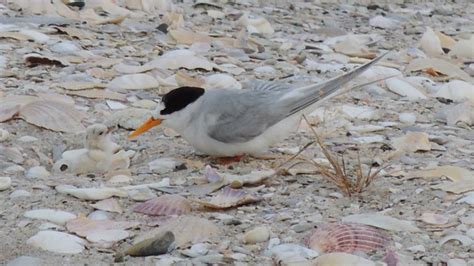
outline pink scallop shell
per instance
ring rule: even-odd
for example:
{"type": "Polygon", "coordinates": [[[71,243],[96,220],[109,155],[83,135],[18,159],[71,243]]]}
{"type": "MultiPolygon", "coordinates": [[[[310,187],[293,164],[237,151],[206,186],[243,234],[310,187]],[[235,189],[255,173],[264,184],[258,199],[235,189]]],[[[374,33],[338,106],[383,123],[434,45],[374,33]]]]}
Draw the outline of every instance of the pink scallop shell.
{"type": "Polygon", "coordinates": [[[136,205],[133,211],[145,214],[154,216],[158,216],[163,215],[163,216],[170,215],[180,215],[188,213],[191,211],[191,206],[188,200],[181,196],[177,195],[163,195],[161,196],[136,205]]]}
{"type": "Polygon", "coordinates": [[[359,251],[366,253],[369,252],[386,247],[390,240],[386,232],[380,229],[370,226],[354,223],[332,223],[323,225],[313,231],[307,240],[306,243],[310,248],[319,252],[329,253],[334,252],[338,252],[353,253],[359,251]]]}

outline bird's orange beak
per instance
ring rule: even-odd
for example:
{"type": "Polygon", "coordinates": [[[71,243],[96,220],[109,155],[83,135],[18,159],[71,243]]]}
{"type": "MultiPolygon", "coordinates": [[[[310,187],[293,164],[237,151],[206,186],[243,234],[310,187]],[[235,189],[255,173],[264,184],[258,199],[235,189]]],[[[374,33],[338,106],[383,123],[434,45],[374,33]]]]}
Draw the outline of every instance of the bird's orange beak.
{"type": "Polygon", "coordinates": [[[151,117],[144,123],[139,127],[137,129],[130,133],[128,137],[129,139],[134,138],[147,131],[156,126],[160,125],[162,121],[161,119],[155,119],[152,117],[151,117]]]}

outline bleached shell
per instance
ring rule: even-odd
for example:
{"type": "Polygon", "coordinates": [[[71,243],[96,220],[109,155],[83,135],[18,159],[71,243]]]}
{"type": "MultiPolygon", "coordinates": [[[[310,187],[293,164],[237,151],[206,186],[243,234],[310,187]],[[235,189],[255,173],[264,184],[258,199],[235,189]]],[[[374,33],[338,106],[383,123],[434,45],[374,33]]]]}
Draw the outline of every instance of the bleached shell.
{"type": "Polygon", "coordinates": [[[158,88],[160,84],[153,76],[147,74],[140,73],[136,74],[130,74],[121,76],[114,79],[107,84],[107,88],[115,91],[136,90],[158,88]]]}
{"type": "Polygon", "coordinates": [[[470,245],[474,244],[474,240],[473,240],[469,237],[465,235],[457,234],[451,234],[453,235],[449,235],[442,238],[439,242],[441,246],[445,244],[450,241],[456,241],[460,242],[463,246],[472,246],[470,245]]]}
{"type": "Polygon", "coordinates": [[[178,164],[178,163],[175,159],[171,158],[160,158],[155,160],[148,163],[149,168],[152,172],[160,174],[171,172],[175,169],[178,164]]]}
{"type": "Polygon", "coordinates": [[[306,244],[312,249],[322,253],[342,252],[347,253],[353,253],[359,251],[366,253],[375,250],[384,248],[390,242],[388,235],[383,231],[374,227],[355,223],[333,223],[323,225],[311,233],[310,237],[308,239],[306,244]]]}
{"type": "Polygon", "coordinates": [[[420,218],[423,222],[434,225],[441,225],[445,224],[449,222],[449,218],[447,216],[439,214],[428,212],[424,212],[420,218]]]}
{"type": "Polygon", "coordinates": [[[55,101],[43,100],[38,100],[25,105],[19,110],[19,116],[29,123],[55,131],[67,132],[74,133],[79,132],[85,129],[81,122],[84,117],[83,113],[80,112],[74,108],[74,106],[55,101]]]}
{"type": "Polygon", "coordinates": [[[96,209],[111,212],[122,213],[123,211],[117,200],[112,198],[108,198],[110,199],[105,199],[97,202],[93,204],[90,205],[96,209]]]}
{"type": "Polygon", "coordinates": [[[10,177],[0,177],[0,191],[6,190],[7,189],[11,187],[12,182],[10,177]]]}
{"type": "Polygon", "coordinates": [[[470,206],[474,206],[474,192],[470,192],[463,195],[465,196],[456,201],[458,203],[466,203],[472,205],[470,206]]]}
{"type": "Polygon", "coordinates": [[[394,19],[389,18],[379,15],[377,15],[369,20],[369,25],[373,27],[385,29],[391,29],[396,28],[399,26],[400,22],[394,19]]]}
{"type": "Polygon", "coordinates": [[[411,100],[427,99],[427,97],[420,91],[418,89],[402,79],[398,78],[392,78],[385,80],[385,82],[389,90],[401,96],[407,97],[410,101],[411,100]]]}
{"type": "Polygon", "coordinates": [[[8,104],[4,102],[0,102],[0,123],[11,119],[16,115],[19,113],[21,105],[19,104],[11,104],[13,103],[8,104]]]}
{"type": "Polygon", "coordinates": [[[26,65],[32,66],[39,65],[51,65],[64,67],[69,65],[69,62],[66,61],[60,58],[58,58],[51,56],[42,55],[35,53],[30,53],[32,54],[28,54],[24,55],[23,59],[24,59],[26,65]]]}
{"type": "Polygon", "coordinates": [[[91,242],[97,243],[106,242],[104,243],[110,242],[108,243],[112,244],[121,240],[128,238],[130,235],[127,231],[119,229],[108,229],[110,230],[106,230],[96,231],[87,235],[86,239],[91,242]]]}
{"type": "Polygon", "coordinates": [[[109,198],[114,196],[121,197],[127,197],[128,195],[126,191],[120,189],[104,187],[100,188],[77,188],[73,186],[67,185],[59,185],[55,187],[59,193],[68,194],[80,199],[89,200],[101,200],[109,198]]]}
{"type": "Polygon", "coordinates": [[[216,209],[223,209],[253,203],[258,202],[262,200],[262,198],[255,195],[249,193],[242,189],[234,189],[230,187],[225,187],[221,192],[213,197],[209,202],[203,201],[196,201],[206,207],[216,209]]]}
{"type": "Polygon", "coordinates": [[[135,212],[143,213],[149,215],[153,215],[157,216],[162,215],[180,215],[189,213],[191,210],[191,206],[188,200],[181,196],[177,195],[163,195],[161,196],[136,205],[134,208],[135,212]]]}
{"type": "Polygon", "coordinates": [[[373,108],[369,106],[360,106],[344,104],[341,108],[342,113],[349,119],[353,120],[357,119],[364,120],[371,120],[375,119],[377,115],[377,111],[373,108]]]}
{"type": "Polygon", "coordinates": [[[38,31],[27,29],[22,29],[18,32],[21,34],[23,34],[29,37],[33,40],[38,43],[45,43],[50,40],[50,37],[47,35],[38,31]]]}
{"type": "Polygon", "coordinates": [[[446,119],[447,125],[451,126],[455,126],[457,123],[462,122],[467,124],[468,125],[474,125],[474,101],[472,102],[467,101],[454,106],[448,106],[444,111],[443,110],[441,115],[446,119]]]}
{"type": "Polygon", "coordinates": [[[151,238],[155,236],[163,234],[167,231],[171,231],[175,237],[175,243],[177,247],[181,247],[185,246],[190,243],[199,243],[208,240],[213,240],[220,236],[221,236],[221,230],[212,222],[208,220],[201,218],[193,216],[180,216],[175,219],[170,220],[158,228],[141,235],[135,239],[134,243],[137,243],[143,240],[151,238]]]}
{"type": "Polygon", "coordinates": [[[239,24],[244,26],[246,27],[248,32],[250,33],[269,34],[273,34],[274,30],[270,23],[265,18],[261,17],[251,17],[248,12],[245,12],[238,21],[239,24]]]}
{"type": "Polygon", "coordinates": [[[441,42],[437,35],[435,33],[432,28],[428,27],[427,28],[420,41],[420,46],[422,50],[430,56],[432,56],[436,57],[444,54],[444,53],[441,46],[441,42]]]}
{"type": "Polygon", "coordinates": [[[45,178],[50,176],[50,173],[42,166],[34,166],[27,171],[26,176],[29,178],[45,178]]]}
{"type": "Polygon", "coordinates": [[[405,152],[428,151],[430,151],[432,146],[430,142],[427,134],[423,132],[408,132],[406,135],[393,139],[393,145],[397,150],[405,152]]]}
{"type": "Polygon", "coordinates": [[[468,40],[460,40],[454,45],[449,53],[449,55],[454,56],[465,59],[470,60],[474,59],[474,35],[468,40]]]}
{"type": "Polygon", "coordinates": [[[23,163],[24,159],[24,158],[20,150],[16,147],[6,147],[2,145],[0,145],[0,158],[3,160],[11,161],[15,163],[23,163]]]}
{"type": "Polygon", "coordinates": [[[114,66],[114,70],[115,70],[118,72],[126,74],[133,74],[145,72],[152,70],[154,68],[153,66],[135,65],[128,65],[124,63],[120,63],[114,66]]]}
{"type": "Polygon", "coordinates": [[[474,79],[472,78],[458,66],[442,59],[436,58],[418,58],[411,61],[410,62],[405,69],[407,72],[424,70],[428,69],[432,69],[445,75],[451,78],[458,78],[468,82],[474,82],[474,79]]]}
{"type": "Polygon", "coordinates": [[[57,224],[62,225],[66,224],[67,221],[74,219],[77,217],[75,214],[68,212],[59,210],[49,209],[37,209],[35,210],[31,210],[24,213],[24,216],[28,218],[33,219],[46,220],[57,224]]]}
{"type": "Polygon", "coordinates": [[[45,231],[41,231],[32,237],[27,240],[27,244],[31,245],[38,248],[49,251],[58,253],[71,254],[75,254],[80,253],[84,250],[84,246],[87,242],[79,237],[69,234],[61,232],[47,230],[45,231]]]}
{"type": "Polygon", "coordinates": [[[129,222],[121,221],[121,222],[109,220],[94,220],[83,217],[81,217],[71,220],[66,223],[66,227],[68,231],[76,234],[80,236],[86,237],[95,233],[110,230],[123,230],[135,227],[140,224],[137,222],[129,222]]]}
{"type": "Polygon", "coordinates": [[[435,97],[439,97],[456,101],[461,101],[468,100],[474,103],[474,85],[464,81],[457,80],[453,80],[448,83],[444,84],[435,95],[435,97]]]}
{"type": "Polygon", "coordinates": [[[265,226],[260,226],[246,232],[243,237],[243,243],[246,244],[253,244],[267,241],[270,237],[270,233],[271,233],[269,228],[265,226]]]}
{"type": "Polygon", "coordinates": [[[192,51],[184,49],[180,49],[167,52],[161,56],[146,64],[146,66],[152,66],[161,69],[175,69],[184,68],[192,70],[193,69],[203,69],[208,71],[212,70],[215,65],[205,58],[197,55],[192,51]]]}
{"type": "Polygon", "coordinates": [[[412,113],[406,113],[404,112],[399,114],[399,119],[401,123],[408,124],[410,125],[415,123],[416,121],[416,114],[412,113]]]}
{"type": "Polygon", "coordinates": [[[373,213],[367,213],[365,214],[356,214],[347,216],[341,219],[344,222],[359,223],[376,227],[391,231],[419,232],[421,230],[415,226],[411,222],[398,219],[389,216],[373,213]]]}
{"type": "MultiPolygon", "coordinates": [[[[269,250],[269,256],[271,256],[278,265],[291,265],[291,263],[296,263],[300,262],[309,263],[308,260],[313,259],[319,256],[319,253],[311,249],[306,248],[306,247],[295,244],[289,243],[284,244],[276,245],[269,250]]],[[[300,265],[299,263],[295,265],[300,265]]],[[[307,264],[302,264],[305,265],[307,264]]]]}
{"type": "Polygon", "coordinates": [[[231,76],[226,74],[212,74],[214,75],[207,76],[203,79],[205,79],[205,84],[204,82],[203,88],[208,89],[241,89],[242,85],[235,79],[231,76]]]}
{"type": "Polygon", "coordinates": [[[311,265],[316,266],[339,266],[343,265],[360,266],[375,266],[376,264],[369,260],[352,254],[342,253],[337,252],[335,253],[324,254],[313,260],[311,265]]]}

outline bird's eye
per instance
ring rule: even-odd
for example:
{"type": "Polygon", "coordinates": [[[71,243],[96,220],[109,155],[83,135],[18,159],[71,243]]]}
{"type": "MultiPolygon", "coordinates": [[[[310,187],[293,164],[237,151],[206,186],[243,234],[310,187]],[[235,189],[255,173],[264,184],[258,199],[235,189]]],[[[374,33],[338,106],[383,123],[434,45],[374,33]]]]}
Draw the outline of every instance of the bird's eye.
{"type": "Polygon", "coordinates": [[[64,164],[60,166],[60,170],[63,171],[67,170],[68,168],[69,167],[65,164],[64,164]]]}
{"type": "Polygon", "coordinates": [[[105,132],[100,132],[99,135],[103,135],[104,133],[105,132]]]}

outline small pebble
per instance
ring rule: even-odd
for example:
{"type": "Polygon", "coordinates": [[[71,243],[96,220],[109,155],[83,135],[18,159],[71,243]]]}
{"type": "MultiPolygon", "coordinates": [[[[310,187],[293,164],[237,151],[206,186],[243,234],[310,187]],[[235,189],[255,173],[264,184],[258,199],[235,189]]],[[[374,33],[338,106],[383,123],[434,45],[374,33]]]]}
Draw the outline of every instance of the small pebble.
{"type": "Polygon", "coordinates": [[[50,176],[50,173],[42,166],[36,166],[29,169],[26,175],[29,178],[45,178],[50,176]]]}
{"type": "Polygon", "coordinates": [[[8,131],[0,128],[0,142],[7,140],[9,136],[10,135],[8,131]]]}
{"type": "Polygon", "coordinates": [[[18,198],[29,197],[31,196],[31,193],[25,190],[23,190],[19,189],[21,190],[16,190],[11,193],[10,195],[10,199],[14,199],[18,198]]]}
{"type": "Polygon", "coordinates": [[[260,226],[253,229],[245,233],[243,238],[243,242],[246,244],[253,244],[267,241],[269,239],[270,235],[270,231],[268,227],[264,226],[260,226]]]}
{"type": "Polygon", "coordinates": [[[6,190],[7,189],[11,187],[12,182],[10,177],[0,177],[0,191],[6,190]]]}
{"type": "Polygon", "coordinates": [[[449,259],[447,262],[447,266],[466,266],[468,265],[464,260],[460,259],[449,259]]]}

